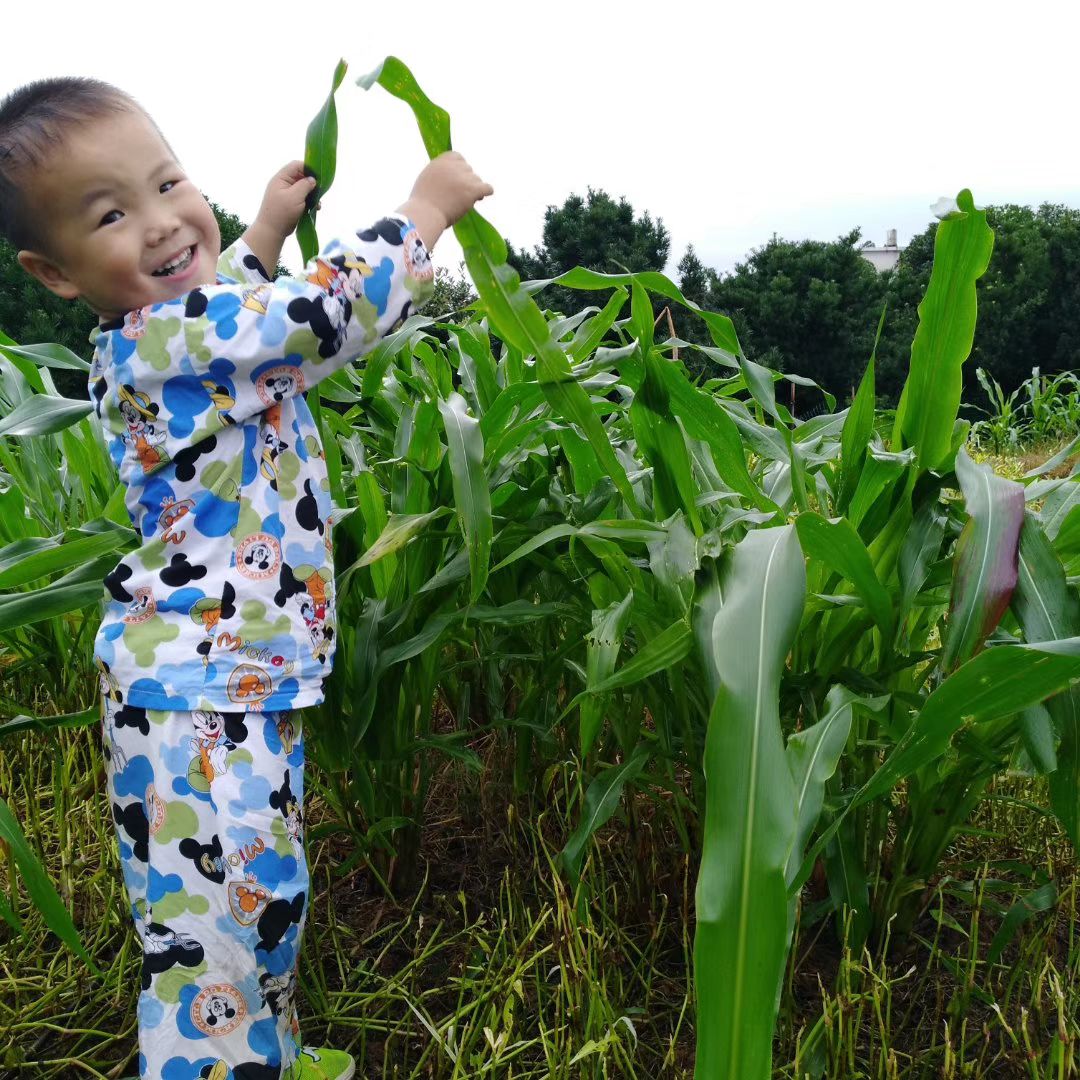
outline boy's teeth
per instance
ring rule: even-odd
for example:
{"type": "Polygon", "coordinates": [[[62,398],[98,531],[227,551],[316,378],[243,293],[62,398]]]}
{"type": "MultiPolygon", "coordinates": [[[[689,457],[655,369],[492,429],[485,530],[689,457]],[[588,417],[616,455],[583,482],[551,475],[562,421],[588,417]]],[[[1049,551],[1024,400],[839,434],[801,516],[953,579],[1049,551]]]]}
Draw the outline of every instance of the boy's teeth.
{"type": "Polygon", "coordinates": [[[157,270],[153,272],[153,276],[165,276],[179,269],[186,267],[190,261],[192,256],[192,249],[190,248],[184,253],[157,270]]]}

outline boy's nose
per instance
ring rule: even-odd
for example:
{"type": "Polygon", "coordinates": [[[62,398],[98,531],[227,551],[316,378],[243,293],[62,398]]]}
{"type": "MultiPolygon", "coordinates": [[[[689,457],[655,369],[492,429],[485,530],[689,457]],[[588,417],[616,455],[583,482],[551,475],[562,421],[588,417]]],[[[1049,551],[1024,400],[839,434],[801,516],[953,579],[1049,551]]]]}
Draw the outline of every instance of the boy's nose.
{"type": "Polygon", "coordinates": [[[176,233],[180,226],[180,220],[175,214],[161,216],[152,222],[148,228],[147,241],[153,247],[163,242],[176,233]]]}

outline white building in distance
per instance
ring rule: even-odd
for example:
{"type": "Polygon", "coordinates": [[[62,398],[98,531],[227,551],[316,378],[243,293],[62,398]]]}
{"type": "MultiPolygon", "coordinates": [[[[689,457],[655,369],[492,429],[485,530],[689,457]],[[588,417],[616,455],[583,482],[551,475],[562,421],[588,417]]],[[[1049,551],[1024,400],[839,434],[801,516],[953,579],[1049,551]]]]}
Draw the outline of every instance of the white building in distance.
{"type": "Polygon", "coordinates": [[[897,229],[890,229],[887,233],[887,237],[884,246],[874,246],[873,241],[867,240],[858,250],[859,254],[874,266],[878,272],[893,269],[897,266],[900,255],[900,250],[897,245],[897,229]]]}

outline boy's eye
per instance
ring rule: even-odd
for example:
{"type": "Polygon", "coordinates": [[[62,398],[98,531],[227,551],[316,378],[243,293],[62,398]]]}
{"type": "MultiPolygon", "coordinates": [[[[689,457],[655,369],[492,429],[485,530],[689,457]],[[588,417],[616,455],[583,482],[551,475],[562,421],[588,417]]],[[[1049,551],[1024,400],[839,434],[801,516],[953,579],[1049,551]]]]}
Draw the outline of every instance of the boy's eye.
{"type": "Polygon", "coordinates": [[[171,180],[163,183],[159,188],[159,192],[163,194],[166,193],[178,184],[179,180],[171,180]]]}
{"type": "Polygon", "coordinates": [[[111,224],[118,220],[122,217],[122,213],[117,210],[112,210],[105,214],[101,219],[99,223],[102,226],[111,224]]]}

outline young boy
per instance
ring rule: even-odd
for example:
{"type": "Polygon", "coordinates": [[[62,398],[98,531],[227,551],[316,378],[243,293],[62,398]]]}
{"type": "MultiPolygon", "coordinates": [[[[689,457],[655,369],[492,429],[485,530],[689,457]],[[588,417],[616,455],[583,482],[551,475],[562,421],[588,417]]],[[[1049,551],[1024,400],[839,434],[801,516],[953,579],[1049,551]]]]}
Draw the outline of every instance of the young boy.
{"type": "Polygon", "coordinates": [[[430,295],[433,273],[427,254],[442,232],[491,191],[458,154],[444,154],[421,170],[407,202],[351,239],[331,241],[299,278],[269,278],[315,184],[295,161],[273,176],[253,226],[223,254],[216,219],[150,118],[127,94],[95,80],[62,78],[29,84],[0,103],[0,230],[15,244],[22,267],[62,298],[82,298],[100,317],[89,385],[141,544],[106,577],[107,605],[96,643],[111,804],[133,916],[144,950],[139,1003],[140,1077],[156,1080],[257,1080],[355,1075],[349,1054],[301,1048],[293,1003],[298,952],[309,889],[302,839],[303,741],[299,709],[321,702],[335,646],[330,496],[319,434],[302,393],[373,347],[430,295]]]}

